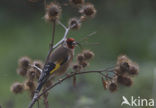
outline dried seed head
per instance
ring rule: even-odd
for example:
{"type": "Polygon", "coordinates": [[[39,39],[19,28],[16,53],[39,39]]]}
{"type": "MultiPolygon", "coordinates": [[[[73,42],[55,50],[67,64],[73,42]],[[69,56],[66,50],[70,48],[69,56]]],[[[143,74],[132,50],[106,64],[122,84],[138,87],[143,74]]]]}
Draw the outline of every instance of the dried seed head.
{"type": "Polygon", "coordinates": [[[17,74],[21,75],[22,76],[26,76],[27,72],[27,69],[23,68],[17,68],[17,71],[16,69],[17,74]]]}
{"type": "Polygon", "coordinates": [[[36,73],[34,69],[35,68],[30,68],[27,73],[27,77],[31,80],[33,80],[35,77],[36,73]]]}
{"type": "Polygon", "coordinates": [[[71,3],[75,5],[80,5],[84,4],[84,0],[70,0],[70,4],[71,3]]]}
{"type": "Polygon", "coordinates": [[[27,89],[31,91],[34,91],[35,89],[35,83],[33,81],[29,80],[27,80],[27,82],[26,80],[24,84],[25,86],[26,91],[27,89]]]}
{"type": "Polygon", "coordinates": [[[24,89],[24,87],[22,83],[20,83],[16,82],[15,84],[14,82],[10,89],[12,91],[10,92],[16,93],[14,94],[21,93],[24,89]]]}
{"type": "Polygon", "coordinates": [[[85,60],[89,60],[94,57],[94,53],[92,51],[88,50],[84,50],[83,52],[85,60]]]}
{"type": "Polygon", "coordinates": [[[109,89],[111,92],[115,92],[116,91],[118,86],[117,85],[116,83],[112,83],[109,85],[109,89]]]}
{"type": "Polygon", "coordinates": [[[39,60],[35,60],[34,62],[33,60],[33,65],[34,65],[41,69],[43,68],[43,62],[39,60]]]}
{"type": "Polygon", "coordinates": [[[36,79],[39,79],[40,77],[41,72],[39,70],[35,69],[35,74],[36,72],[35,76],[36,74],[36,79]]]}
{"type": "Polygon", "coordinates": [[[83,14],[80,18],[81,23],[82,22],[87,20],[87,17],[84,15],[83,14]]]}
{"type": "Polygon", "coordinates": [[[23,57],[21,58],[20,58],[18,62],[19,66],[19,67],[27,69],[25,68],[28,68],[30,63],[31,63],[31,59],[28,57],[23,57]]]}
{"type": "Polygon", "coordinates": [[[77,55],[77,61],[79,62],[83,62],[84,60],[84,55],[80,53],[80,54],[77,55]]]}
{"type": "Polygon", "coordinates": [[[75,72],[79,72],[81,70],[81,66],[78,64],[74,64],[72,68],[75,72]]]}
{"type": "Polygon", "coordinates": [[[61,7],[58,5],[54,3],[49,3],[51,4],[47,6],[46,10],[45,19],[47,21],[51,21],[49,22],[53,21],[58,20],[60,16],[61,12],[61,7]]]}
{"type": "Polygon", "coordinates": [[[82,26],[81,25],[80,21],[76,18],[71,18],[70,20],[69,18],[68,24],[71,29],[78,29],[82,26]]]}
{"type": "Polygon", "coordinates": [[[126,55],[123,55],[119,56],[117,61],[117,65],[121,65],[120,64],[125,62],[126,63],[130,64],[131,62],[131,61],[126,55]]]}
{"type": "Polygon", "coordinates": [[[128,70],[129,75],[133,75],[131,76],[136,75],[137,75],[139,70],[139,69],[138,65],[134,64],[136,65],[133,65],[129,67],[129,72],[128,70]]]}
{"type": "Polygon", "coordinates": [[[123,75],[129,71],[129,69],[130,65],[126,62],[121,62],[118,67],[118,64],[115,69],[115,70],[119,75],[123,75]]]}
{"type": "Polygon", "coordinates": [[[80,13],[81,13],[86,16],[89,17],[94,17],[96,13],[96,10],[93,4],[89,3],[88,3],[84,5],[80,11],[80,13]]]}
{"type": "Polygon", "coordinates": [[[82,61],[80,65],[84,68],[88,66],[90,64],[88,62],[84,61],[83,62],[82,61]]]}
{"type": "Polygon", "coordinates": [[[127,56],[123,55],[121,56],[119,56],[117,61],[117,65],[115,69],[116,72],[120,75],[126,75],[124,74],[130,75],[134,75],[138,74],[138,72],[139,68],[137,64],[132,62],[127,56]]]}
{"type": "Polygon", "coordinates": [[[117,81],[119,83],[126,86],[131,86],[133,83],[131,78],[126,76],[118,76],[117,81]]]}

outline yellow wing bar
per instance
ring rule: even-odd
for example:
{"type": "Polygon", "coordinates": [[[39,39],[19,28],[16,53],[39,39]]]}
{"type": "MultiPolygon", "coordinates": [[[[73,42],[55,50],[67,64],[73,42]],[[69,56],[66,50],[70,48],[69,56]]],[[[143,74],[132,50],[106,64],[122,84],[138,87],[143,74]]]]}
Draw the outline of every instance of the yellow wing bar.
{"type": "Polygon", "coordinates": [[[54,69],[51,70],[50,73],[51,74],[56,71],[56,70],[60,68],[60,63],[57,63],[54,69]]]}

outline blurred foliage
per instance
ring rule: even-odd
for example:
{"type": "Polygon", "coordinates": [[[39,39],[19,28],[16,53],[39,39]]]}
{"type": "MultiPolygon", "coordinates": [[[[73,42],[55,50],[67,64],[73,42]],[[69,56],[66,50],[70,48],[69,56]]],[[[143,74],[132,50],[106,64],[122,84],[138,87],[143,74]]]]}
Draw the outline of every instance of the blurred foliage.
{"type": "MultiPolygon", "coordinates": [[[[95,31],[98,33],[88,39],[88,43],[85,41],[83,47],[88,48],[94,51],[96,55],[94,59],[91,64],[90,69],[97,69],[107,67],[115,63],[116,57],[121,54],[126,54],[135,61],[137,61],[140,65],[140,72],[139,76],[135,79],[134,84],[131,88],[121,88],[115,93],[111,93],[103,90],[100,78],[98,75],[86,75],[78,77],[78,81],[77,88],[73,88],[71,80],[66,81],[59,86],[52,90],[49,99],[50,106],[57,108],[104,108],[109,108],[120,107],[121,100],[123,95],[128,97],[131,96],[139,96],[147,98],[151,98],[152,85],[153,75],[153,69],[155,66],[156,52],[155,48],[156,48],[156,0],[97,0],[95,1],[89,0],[94,3],[98,11],[97,16],[92,20],[90,20],[84,23],[81,29],[77,31],[71,31],[69,34],[70,37],[74,37],[78,41],[91,32],[95,31]],[[99,42],[98,46],[93,44],[99,42]]],[[[51,31],[52,27],[51,24],[45,23],[43,18],[44,14],[43,6],[42,1],[36,4],[32,4],[25,0],[1,0],[0,7],[0,86],[0,104],[6,108],[19,108],[27,106],[30,100],[27,93],[20,95],[13,95],[10,91],[10,86],[13,82],[18,81],[22,81],[23,78],[19,77],[16,73],[17,61],[20,57],[25,55],[29,56],[34,59],[39,59],[44,60],[47,54],[48,48],[49,43],[51,38],[51,31]]],[[[63,11],[62,17],[61,21],[65,24],[71,16],[79,16],[66,6],[63,11]]],[[[56,42],[61,38],[64,32],[63,27],[62,29],[58,24],[56,34],[56,42]]],[[[81,49],[77,49],[76,52],[77,52],[81,49]]]]}

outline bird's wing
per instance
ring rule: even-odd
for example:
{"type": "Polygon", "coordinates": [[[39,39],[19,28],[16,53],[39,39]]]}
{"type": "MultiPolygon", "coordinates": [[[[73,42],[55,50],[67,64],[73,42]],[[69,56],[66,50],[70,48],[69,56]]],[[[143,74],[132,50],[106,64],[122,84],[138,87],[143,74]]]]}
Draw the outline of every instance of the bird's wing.
{"type": "Polygon", "coordinates": [[[40,91],[43,85],[47,80],[49,77],[50,76],[58,69],[59,69],[61,65],[65,64],[69,59],[69,56],[64,59],[60,61],[56,62],[56,64],[54,63],[49,63],[46,65],[45,66],[42,73],[41,74],[39,79],[38,84],[37,90],[40,91]]]}

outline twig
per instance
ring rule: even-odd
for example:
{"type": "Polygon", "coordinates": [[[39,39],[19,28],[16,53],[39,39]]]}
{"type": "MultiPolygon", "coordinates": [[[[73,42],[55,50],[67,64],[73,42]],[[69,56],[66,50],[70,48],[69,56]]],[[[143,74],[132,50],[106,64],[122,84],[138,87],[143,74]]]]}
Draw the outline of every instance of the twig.
{"type": "Polygon", "coordinates": [[[57,20],[58,25],[59,23],[66,31],[67,27],[59,20],[57,20]]]}
{"type": "Polygon", "coordinates": [[[68,33],[70,29],[71,28],[67,28],[63,37],[59,42],[55,44],[53,48],[55,49],[56,47],[65,41],[68,33]]]}
{"type": "Polygon", "coordinates": [[[55,35],[55,31],[56,21],[53,21],[53,25],[52,38],[50,45],[50,47],[47,58],[46,57],[45,66],[47,64],[49,57],[53,50],[54,40],[55,35]]]}
{"type": "Polygon", "coordinates": [[[39,73],[42,73],[42,69],[35,65],[29,65],[34,68],[35,68],[39,71],[41,72],[39,73]]]}
{"type": "Polygon", "coordinates": [[[45,90],[36,97],[32,102],[29,107],[29,108],[33,108],[32,107],[39,98],[47,92],[59,84],[68,79],[76,75],[86,74],[91,73],[96,73],[101,74],[103,72],[111,72],[112,69],[108,68],[107,68],[103,70],[96,70],[90,71],[76,72],[72,72],[64,77],[65,78],[60,79],[52,85],[45,90]]]}
{"type": "Polygon", "coordinates": [[[64,24],[61,23],[61,21],[57,21],[65,30],[64,36],[63,37],[60,41],[55,44],[53,48],[55,49],[55,48],[66,40],[67,36],[68,33],[71,28],[75,26],[75,24],[72,25],[67,28],[64,24]]]}

